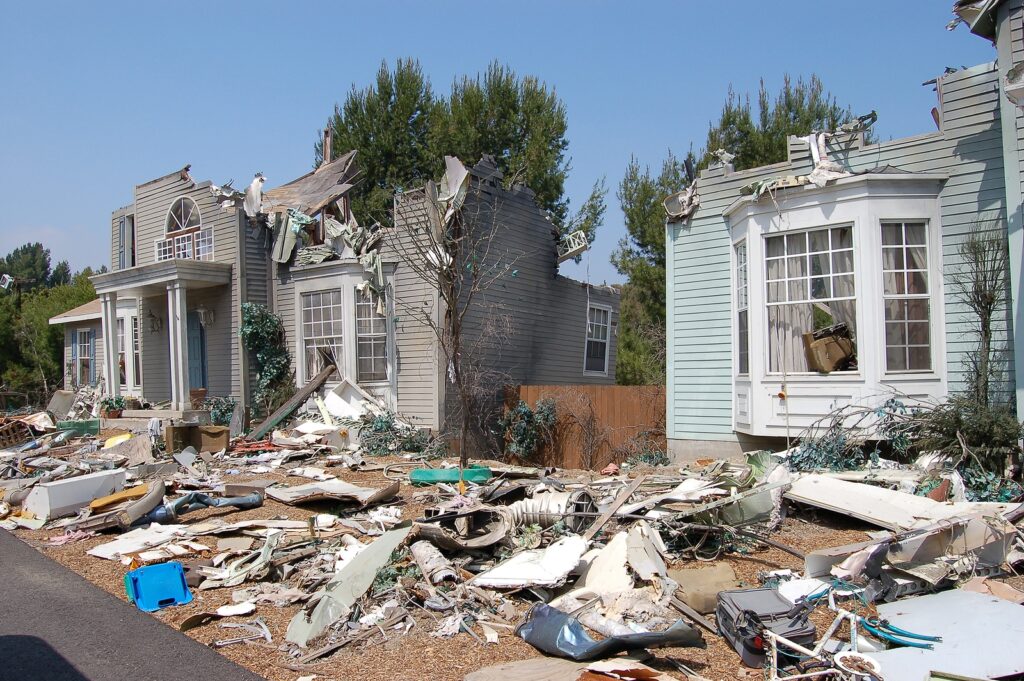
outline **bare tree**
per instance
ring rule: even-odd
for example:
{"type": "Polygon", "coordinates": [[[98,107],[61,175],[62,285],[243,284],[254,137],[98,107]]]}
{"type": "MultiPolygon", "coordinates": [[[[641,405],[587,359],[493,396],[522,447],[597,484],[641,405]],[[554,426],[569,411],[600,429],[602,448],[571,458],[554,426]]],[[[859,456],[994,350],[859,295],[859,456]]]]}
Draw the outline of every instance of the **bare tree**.
{"type": "Polygon", "coordinates": [[[488,298],[487,291],[496,283],[512,274],[520,255],[501,247],[500,233],[505,229],[498,218],[497,198],[471,185],[469,174],[457,159],[446,157],[447,173],[439,188],[429,181],[424,189],[396,194],[394,227],[388,230],[387,248],[397,254],[402,264],[428,290],[436,294],[437,308],[406,296],[394,294],[395,306],[432,331],[441,352],[445,379],[454,388],[458,401],[460,465],[467,466],[470,432],[483,431],[489,402],[500,399],[500,391],[508,377],[493,369],[494,359],[511,334],[511,321],[503,309],[488,298]]]}
{"type": "Polygon", "coordinates": [[[999,310],[1005,305],[1009,272],[1007,246],[1004,234],[996,225],[976,221],[972,226],[972,233],[958,248],[958,254],[962,263],[960,270],[951,278],[951,286],[954,297],[965,305],[974,315],[974,330],[978,343],[977,348],[966,355],[965,362],[969,377],[969,391],[979,404],[989,405],[991,382],[999,373],[994,362],[993,333],[993,323],[999,310]]]}

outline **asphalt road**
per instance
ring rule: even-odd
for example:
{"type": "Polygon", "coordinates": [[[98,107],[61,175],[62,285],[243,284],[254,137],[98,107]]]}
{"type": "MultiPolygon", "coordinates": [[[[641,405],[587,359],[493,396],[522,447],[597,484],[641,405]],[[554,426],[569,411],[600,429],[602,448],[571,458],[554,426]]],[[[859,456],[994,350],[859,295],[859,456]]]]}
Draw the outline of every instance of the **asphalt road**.
{"type": "Polygon", "coordinates": [[[53,561],[4,530],[0,530],[0,681],[194,681],[209,679],[221,681],[258,681],[262,678],[231,662],[214,651],[96,587],[75,573],[53,561]]]}

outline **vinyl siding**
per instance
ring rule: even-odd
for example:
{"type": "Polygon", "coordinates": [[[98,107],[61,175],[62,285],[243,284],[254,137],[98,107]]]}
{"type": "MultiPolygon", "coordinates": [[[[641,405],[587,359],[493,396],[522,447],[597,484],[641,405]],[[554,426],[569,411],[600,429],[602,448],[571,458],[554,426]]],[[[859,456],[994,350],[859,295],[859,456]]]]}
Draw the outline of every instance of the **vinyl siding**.
{"type": "MultiPolygon", "coordinates": [[[[668,347],[668,434],[670,438],[715,440],[732,435],[732,345],[731,239],[722,211],[740,196],[739,188],[755,179],[810,172],[812,166],[806,143],[791,138],[787,163],[727,174],[721,166],[704,171],[699,180],[700,207],[689,224],[667,224],[668,347]]],[[[964,390],[962,367],[966,352],[972,348],[970,315],[951,293],[950,279],[962,266],[956,247],[976,228],[979,217],[1005,231],[1006,200],[1000,128],[998,74],[991,63],[945,75],[940,82],[942,131],[862,147],[858,140],[842,148],[835,141],[830,148],[833,159],[845,161],[854,172],[888,164],[910,172],[942,172],[950,175],[940,194],[947,355],[945,359],[951,392],[964,390]]],[[[1008,309],[998,318],[996,346],[1004,349],[1001,389],[1013,390],[1013,353],[1012,326],[1008,309]]],[[[756,330],[751,328],[751,344],[762,341],[756,330]]]]}
{"type": "Polygon", "coordinates": [[[167,297],[164,295],[144,298],[140,305],[140,334],[143,374],[144,398],[155,403],[169,401],[171,397],[169,344],[167,319],[168,313],[167,297]],[[163,321],[162,328],[158,331],[150,330],[149,312],[163,321]]]}

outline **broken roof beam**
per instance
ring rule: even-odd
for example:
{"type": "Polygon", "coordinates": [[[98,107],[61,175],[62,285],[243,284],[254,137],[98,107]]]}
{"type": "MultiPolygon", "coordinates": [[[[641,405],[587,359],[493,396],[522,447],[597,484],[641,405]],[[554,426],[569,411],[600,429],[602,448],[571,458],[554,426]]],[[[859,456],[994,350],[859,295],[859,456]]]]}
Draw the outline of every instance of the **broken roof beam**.
{"type": "Polygon", "coordinates": [[[289,416],[315,392],[319,389],[336,370],[336,366],[332,362],[314,377],[291,398],[249,434],[250,438],[256,440],[261,440],[281,422],[289,416]]]}

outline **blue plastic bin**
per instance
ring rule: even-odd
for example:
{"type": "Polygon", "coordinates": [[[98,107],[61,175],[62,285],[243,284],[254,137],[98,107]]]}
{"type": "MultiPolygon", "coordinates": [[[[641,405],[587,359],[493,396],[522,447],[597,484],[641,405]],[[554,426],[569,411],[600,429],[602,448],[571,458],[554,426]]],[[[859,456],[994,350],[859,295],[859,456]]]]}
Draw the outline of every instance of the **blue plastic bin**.
{"type": "Polygon", "coordinates": [[[188,604],[193,598],[186,582],[182,565],[176,561],[142,567],[128,572],[124,579],[126,591],[129,598],[141,611],[152,612],[173,605],[188,604]]]}

